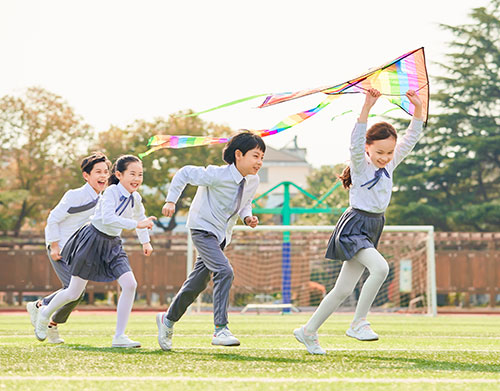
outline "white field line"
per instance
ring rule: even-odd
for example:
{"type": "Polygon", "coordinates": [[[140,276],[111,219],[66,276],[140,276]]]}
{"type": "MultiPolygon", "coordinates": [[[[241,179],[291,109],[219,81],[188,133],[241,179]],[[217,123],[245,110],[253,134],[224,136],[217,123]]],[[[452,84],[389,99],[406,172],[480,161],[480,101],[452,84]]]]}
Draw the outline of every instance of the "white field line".
{"type": "Polygon", "coordinates": [[[226,378],[218,377],[199,377],[175,376],[0,376],[0,381],[100,381],[109,381],[113,382],[118,381],[136,381],[140,382],[147,381],[155,381],[162,382],[169,381],[231,383],[235,382],[242,383],[415,383],[429,383],[433,384],[438,383],[460,384],[464,383],[495,384],[500,384],[500,380],[495,379],[455,378],[348,378],[340,378],[336,377],[330,378],[296,378],[292,377],[288,378],[250,377],[230,377],[226,378]]]}
{"type": "MultiPolygon", "coordinates": [[[[437,335],[429,336],[419,335],[421,336],[405,335],[392,335],[383,337],[385,340],[396,339],[406,339],[404,340],[413,339],[462,339],[469,340],[467,339],[490,340],[500,340],[500,336],[457,336],[449,335],[443,336],[437,335]]],[[[241,338],[294,338],[292,333],[288,334],[242,334],[238,333],[237,336],[241,338]]],[[[202,334],[181,334],[175,333],[174,338],[198,338],[211,337],[210,333],[202,334]]],[[[63,333],[65,336],[80,337],[91,337],[102,336],[98,333],[92,334],[80,334],[73,331],[63,333]]],[[[18,334],[6,335],[0,335],[0,338],[27,337],[31,337],[35,335],[32,333],[22,333],[24,334],[16,333],[18,334]]],[[[337,337],[345,337],[345,334],[323,334],[319,333],[320,338],[337,337]]],[[[156,337],[158,334],[140,334],[141,337],[156,337]]],[[[101,337],[107,337],[106,335],[101,337]]]]}

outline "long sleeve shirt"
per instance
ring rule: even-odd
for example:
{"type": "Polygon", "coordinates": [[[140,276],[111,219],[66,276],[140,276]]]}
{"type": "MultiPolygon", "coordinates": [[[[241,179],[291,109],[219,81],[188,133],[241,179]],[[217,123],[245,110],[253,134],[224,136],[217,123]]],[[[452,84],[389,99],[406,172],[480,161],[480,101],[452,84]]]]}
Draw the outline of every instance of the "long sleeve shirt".
{"type": "Polygon", "coordinates": [[[110,236],[120,236],[123,229],[131,230],[135,228],[140,242],[143,244],[150,241],[148,229],[137,229],[137,223],[142,220],[146,219],[144,207],[142,203],[142,198],[138,192],[129,193],[119,182],[117,185],[111,185],[107,187],[98,203],[94,214],[91,218],[91,223],[100,231],[110,236]],[[131,196],[133,197],[133,203],[124,201],[131,196]]]}
{"type": "Polygon", "coordinates": [[[352,133],[351,138],[350,156],[351,160],[350,164],[352,185],[349,196],[350,201],[350,205],[354,208],[373,213],[383,213],[388,206],[392,195],[393,179],[393,171],[412,150],[418,141],[421,135],[423,127],[423,121],[412,119],[408,128],[404,136],[398,139],[395,149],[393,159],[384,167],[389,174],[390,178],[388,178],[383,174],[377,184],[370,189],[366,186],[360,186],[373,178],[378,168],[371,162],[370,157],[366,154],[365,150],[367,123],[357,123],[352,133]]]}
{"type": "Polygon", "coordinates": [[[240,206],[234,215],[237,202],[238,190],[243,177],[233,163],[226,166],[210,166],[206,167],[185,166],[176,173],[170,185],[166,201],[176,203],[187,184],[199,186],[190,208],[187,223],[188,228],[208,231],[216,235],[220,244],[226,239],[226,245],[230,243],[232,230],[239,215],[242,221],[247,217],[252,216],[252,208],[251,204],[259,183],[258,175],[246,175],[240,206]]]}
{"type": "Polygon", "coordinates": [[[61,251],[71,235],[89,221],[95,210],[97,204],[97,200],[99,196],[87,182],[85,185],[79,188],[68,190],[64,195],[56,206],[49,214],[45,230],[45,240],[47,245],[53,242],[58,242],[61,251]]]}

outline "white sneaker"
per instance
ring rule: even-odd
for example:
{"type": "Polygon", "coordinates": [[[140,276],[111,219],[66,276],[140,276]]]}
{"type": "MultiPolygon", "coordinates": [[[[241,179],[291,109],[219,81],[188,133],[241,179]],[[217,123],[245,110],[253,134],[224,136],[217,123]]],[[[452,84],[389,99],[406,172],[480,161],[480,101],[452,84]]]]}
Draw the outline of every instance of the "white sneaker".
{"type": "Polygon", "coordinates": [[[50,326],[52,327],[48,327],[47,334],[47,342],[53,344],[60,344],[64,343],[64,341],[59,335],[57,326],[50,326]]]}
{"type": "Polygon", "coordinates": [[[235,337],[234,336],[227,327],[225,327],[213,334],[212,345],[231,346],[238,346],[240,345],[240,341],[235,337]]]}
{"type": "Polygon", "coordinates": [[[43,317],[41,313],[39,313],[35,326],[35,334],[36,338],[40,341],[44,341],[47,337],[49,319],[44,317],[43,317]]]}
{"type": "Polygon", "coordinates": [[[26,309],[30,316],[31,323],[33,327],[36,327],[36,324],[39,312],[39,308],[36,305],[37,301],[33,301],[35,302],[28,302],[26,305],[26,309]]]}
{"type": "Polygon", "coordinates": [[[129,337],[124,334],[123,334],[119,336],[114,336],[112,342],[112,347],[127,348],[137,348],[141,347],[141,343],[136,341],[131,340],[129,337]]]}
{"type": "Polygon", "coordinates": [[[162,350],[167,351],[171,350],[172,346],[173,327],[171,328],[167,327],[162,321],[164,313],[156,313],[156,321],[158,329],[158,342],[162,350]]]}
{"type": "Polygon", "coordinates": [[[310,354],[314,354],[323,355],[327,352],[320,346],[317,334],[316,332],[314,335],[306,335],[304,331],[304,325],[299,328],[295,329],[293,333],[297,340],[301,343],[305,345],[307,350],[310,354]]]}
{"type": "Polygon", "coordinates": [[[364,320],[360,322],[354,328],[351,323],[351,327],[346,331],[346,335],[350,337],[355,338],[361,341],[374,341],[379,339],[379,336],[372,330],[368,321],[364,320]]]}

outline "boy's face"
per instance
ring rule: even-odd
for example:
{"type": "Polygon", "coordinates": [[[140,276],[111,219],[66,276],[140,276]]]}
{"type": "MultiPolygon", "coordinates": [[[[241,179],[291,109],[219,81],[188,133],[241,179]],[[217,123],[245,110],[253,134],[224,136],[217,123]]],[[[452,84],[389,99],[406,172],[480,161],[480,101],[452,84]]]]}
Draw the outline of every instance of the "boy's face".
{"type": "Polygon", "coordinates": [[[83,172],[83,176],[87,183],[97,192],[95,193],[100,193],[105,190],[109,176],[109,170],[108,166],[106,162],[99,162],[94,165],[90,173],[83,172]]]}
{"type": "Polygon", "coordinates": [[[138,190],[143,181],[143,167],[141,163],[133,161],[129,163],[125,171],[123,172],[116,171],[115,175],[119,180],[122,185],[129,193],[133,193],[133,192],[138,190]]]}
{"type": "Polygon", "coordinates": [[[242,176],[244,177],[248,175],[256,175],[258,171],[259,171],[263,164],[264,152],[257,147],[247,151],[244,156],[240,150],[236,150],[235,153],[236,162],[235,163],[236,167],[242,176]]]}

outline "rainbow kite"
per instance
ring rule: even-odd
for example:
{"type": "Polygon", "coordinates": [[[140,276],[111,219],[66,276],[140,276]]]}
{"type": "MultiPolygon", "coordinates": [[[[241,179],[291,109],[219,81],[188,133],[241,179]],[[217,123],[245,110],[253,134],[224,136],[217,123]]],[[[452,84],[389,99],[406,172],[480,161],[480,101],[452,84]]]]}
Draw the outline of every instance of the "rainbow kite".
{"type": "MultiPolygon", "coordinates": [[[[262,108],[291,100],[318,93],[322,93],[328,96],[315,107],[289,116],[270,129],[251,131],[263,137],[273,135],[298,124],[311,117],[327,106],[334,100],[344,94],[351,93],[362,93],[371,88],[377,89],[394,104],[398,106],[410,115],[414,114],[414,107],[405,95],[408,90],[413,90],[417,92],[423,104],[423,116],[426,124],[428,116],[429,94],[429,84],[425,61],[424,48],[420,48],[401,56],[356,78],[334,86],[327,86],[294,92],[290,92],[274,94],[262,94],[240,99],[206,110],[188,115],[194,116],[260,97],[266,96],[265,100],[258,108],[262,108]]],[[[217,137],[158,135],[150,138],[148,145],[153,147],[146,152],[138,155],[142,158],[157,150],[164,148],[182,148],[192,146],[226,143],[229,139],[217,137]]]]}

